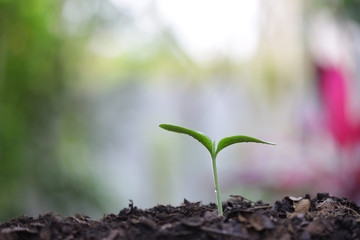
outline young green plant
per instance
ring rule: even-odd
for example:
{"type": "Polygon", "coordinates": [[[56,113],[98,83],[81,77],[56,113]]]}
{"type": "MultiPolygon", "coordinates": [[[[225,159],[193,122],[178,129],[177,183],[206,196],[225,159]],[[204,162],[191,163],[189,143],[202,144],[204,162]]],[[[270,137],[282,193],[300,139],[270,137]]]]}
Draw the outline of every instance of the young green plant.
{"type": "Polygon", "coordinates": [[[233,144],[237,143],[248,142],[261,143],[265,144],[276,145],[273,143],[267,142],[254,138],[247,136],[239,135],[223,138],[216,146],[216,142],[211,140],[209,137],[199,132],[179,126],[167,124],[162,124],[158,126],[166,130],[182,134],[188,135],[194,138],[200,142],[210,153],[212,160],[213,171],[214,177],[216,194],[217,198],[218,206],[218,214],[221,215],[223,214],[222,205],[219,186],[217,173],[216,158],[218,153],[225,148],[233,144]]]}

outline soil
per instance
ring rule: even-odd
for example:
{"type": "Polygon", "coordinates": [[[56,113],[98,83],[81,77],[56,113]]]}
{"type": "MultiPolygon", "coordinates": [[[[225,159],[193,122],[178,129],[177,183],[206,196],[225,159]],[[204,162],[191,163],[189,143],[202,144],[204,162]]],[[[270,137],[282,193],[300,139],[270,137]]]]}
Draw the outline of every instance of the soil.
{"type": "Polygon", "coordinates": [[[48,213],[35,218],[24,216],[0,224],[0,240],[31,239],[101,239],[105,240],[122,239],[244,239],[278,239],[282,240],[299,239],[360,239],[360,207],[349,199],[330,196],[326,193],[319,193],[312,200],[309,195],[302,197],[286,197],[272,204],[265,204],[261,201],[253,202],[241,196],[233,196],[223,203],[224,216],[217,216],[217,206],[213,204],[204,205],[200,202],[193,203],[185,200],[181,206],[159,205],[152,208],[143,210],[138,208],[130,201],[129,207],[122,210],[117,214],[110,214],[99,220],[94,220],[82,215],[76,215],[72,217],[65,217],[55,213],[48,213]]]}

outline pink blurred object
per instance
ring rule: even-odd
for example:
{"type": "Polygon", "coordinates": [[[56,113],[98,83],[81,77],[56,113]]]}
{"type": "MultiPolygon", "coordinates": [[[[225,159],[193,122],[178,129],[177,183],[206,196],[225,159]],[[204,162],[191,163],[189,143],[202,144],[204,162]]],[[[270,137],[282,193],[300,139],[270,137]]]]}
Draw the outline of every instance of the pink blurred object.
{"type": "Polygon", "coordinates": [[[359,141],[360,137],[359,127],[352,125],[346,110],[347,102],[347,93],[346,89],[344,76],[341,71],[340,67],[328,66],[317,66],[318,77],[319,81],[319,89],[321,97],[323,103],[324,117],[325,122],[328,129],[333,136],[336,143],[342,147],[344,147],[352,145],[359,141]]]}
{"type": "Polygon", "coordinates": [[[360,124],[354,121],[352,113],[347,110],[348,102],[349,98],[347,88],[345,76],[340,67],[330,65],[324,66],[316,65],[319,84],[319,91],[322,103],[323,115],[325,126],[333,137],[340,153],[339,160],[344,162],[339,163],[342,169],[339,169],[338,176],[333,176],[339,178],[340,189],[343,189],[341,194],[343,194],[355,200],[360,201],[360,156],[357,154],[360,141],[360,124]]]}

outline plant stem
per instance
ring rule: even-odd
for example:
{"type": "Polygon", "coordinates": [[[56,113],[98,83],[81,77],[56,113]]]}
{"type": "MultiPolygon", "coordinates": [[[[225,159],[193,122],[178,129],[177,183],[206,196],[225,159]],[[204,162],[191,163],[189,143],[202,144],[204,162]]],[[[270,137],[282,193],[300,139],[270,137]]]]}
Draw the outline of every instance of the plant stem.
{"type": "Polygon", "coordinates": [[[220,195],[220,191],[218,182],[217,171],[216,162],[216,158],[215,154],[212,154],[212,161],[213,169],[215,184],[215,189],[217,198],[218,206],[218,213],[219,215],[223,215],[222,203],[220,195]]]}

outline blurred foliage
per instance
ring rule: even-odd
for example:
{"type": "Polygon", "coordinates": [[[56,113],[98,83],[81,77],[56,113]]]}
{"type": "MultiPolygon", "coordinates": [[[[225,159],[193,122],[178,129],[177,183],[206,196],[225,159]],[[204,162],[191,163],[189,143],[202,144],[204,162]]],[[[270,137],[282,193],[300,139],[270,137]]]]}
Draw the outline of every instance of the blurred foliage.
{"type": "Polygon", "coordinates": [[[332,9],[333,12],[338,15],[342,17],[350,19],[358,23],[360,23],[360,0],[333,0],[329,1],[327,0],[324,0],[320,1],[308,1],[311,7],[315,7],[315,10],[324,8],[327,9],[332,9]]]}
{"type": "Polygon", "coordinates": [[[359,23],[360,23],[360,1],[358,0],[342,0],[344,1],[340,1],[340,8],[344,15],[350,18],[359,23]]]}
{"type": "Polygon", "coordinates": [[[47,211],[52,210],[67,214],[73,214],[73,211],[91,208],[95,210],[101,210],[99,186],[86,165],[86,156],[82,156],[88,131],[84,116],[81,110],[81,103],[71,93],[70,85],[68,81],[75,78],[71,63],[76,56],[81,54],[81,48],[71,47],[73,39],[63,37],[61,18],[62,1],[44,1],[40,0],[22,1],[12,1],[0,0],[0,190],[0,221],[37,210],[47,211]]]}

